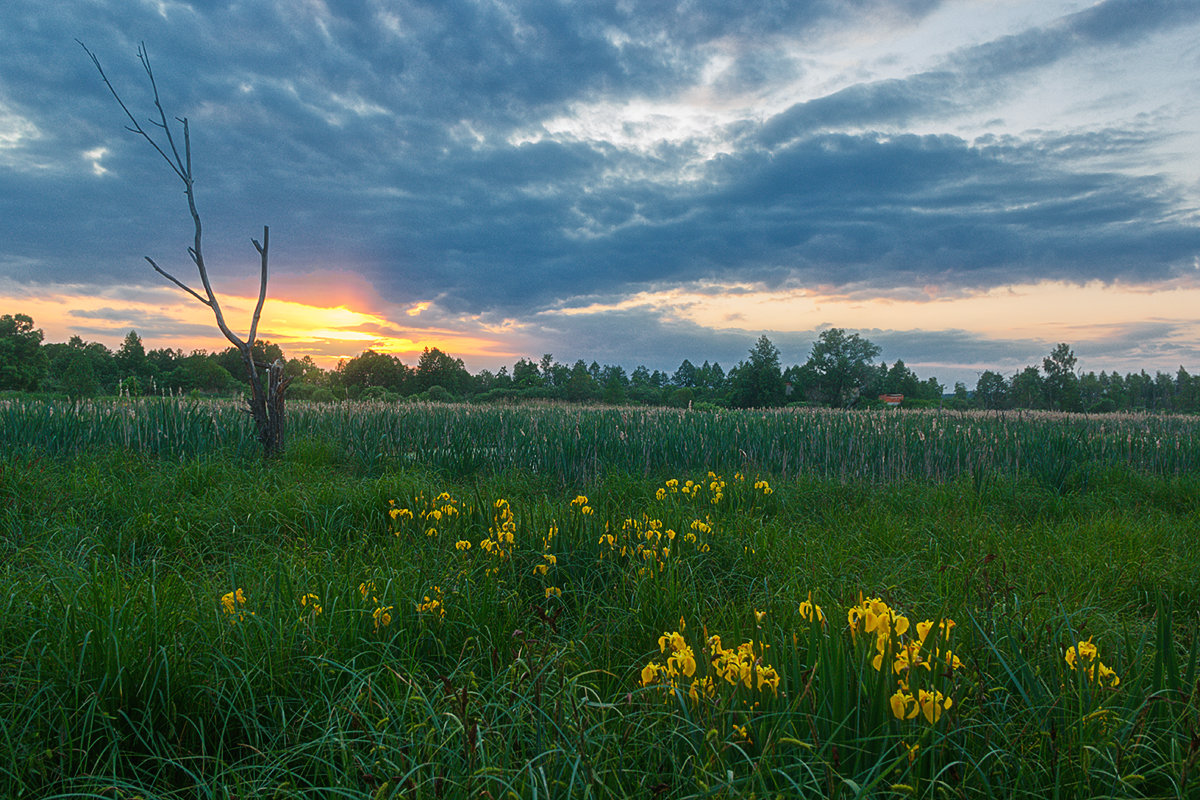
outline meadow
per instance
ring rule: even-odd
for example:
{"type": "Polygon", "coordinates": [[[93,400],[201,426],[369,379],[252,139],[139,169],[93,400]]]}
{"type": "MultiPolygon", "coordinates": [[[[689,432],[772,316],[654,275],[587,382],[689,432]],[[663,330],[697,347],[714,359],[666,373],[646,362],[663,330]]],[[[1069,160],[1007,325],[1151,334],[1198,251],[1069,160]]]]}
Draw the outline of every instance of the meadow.
{"type": "Polygon", "coordinates": [[[0,407],[0,795],[15,797],[1200,797],[1200,685],[1198,681],[1200,442],[1196,417],[825,411],[705,412],[552,406],[292,405],[287,455],[266,465],[258,457],[248,416],[233,404],[150,400],[79,404],[14,400],[0,407]]]}

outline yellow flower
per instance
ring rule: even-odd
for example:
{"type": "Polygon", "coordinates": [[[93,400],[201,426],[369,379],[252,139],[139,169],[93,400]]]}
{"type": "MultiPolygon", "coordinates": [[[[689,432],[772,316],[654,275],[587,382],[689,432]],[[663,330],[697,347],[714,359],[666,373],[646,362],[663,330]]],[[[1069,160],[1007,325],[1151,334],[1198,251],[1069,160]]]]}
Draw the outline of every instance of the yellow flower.
{"type": "MultiPolygon", "coordinates": [[[[925,620],[916,624],[916,627],[919,640],[923,643],[934,626],[934,623],[930,620],[925,620]]],[[[937,625],[940,638],[944,640],[948,637],[950,632],[955,625],[954,621],[949,619],[943,619],[937,625]]]]}
{"type": "Polygon", "coordinates": [[[391,614],[392,606],[385,607],[377,607],[373,613],[374,624],[376,629],[390,625],[392,618],[391,614]]]}
{"type": "Polygon", "coordinates": [[[455,545],[456,549],[462,551],[466,551],[470,549],[472,545],[469,540],[458,540],[455,545]]]}
{"type": "Polygon", "coordinates": [[[434,586],[433,591],[434,597],[432,598],[428,595],[423,596],[423,602],[417,605],[417,609],[418,613],[433,613],[438,615],[440,619],[444,619],[445,613],[445,607],[441,601],[442,593],[439,586],[434,586]]]}
{"type": "Polygon", "coordinates": [[[696,661],[691,647],[685,644],[675,649],[667,661],[669,670],[673,668],[687,677],[692,677],[696,670],[696,661]]]}
{"type": "Polygon", "coordinates": [[[1097,666],[1094,680],[1101,685],[1107,685],[1110,689],[1119,686],[1120,680],[1115,671],[1105,665],[1101,662],[1097,662],[1097,666]]]}
{"type": "Polygon", "coordinates": [[[911,719],[916,717],[919,712],[916,700],[912,695],[902,690],[897,690],[889,699],[892,712],[897,719],[911,719]]]}
{"type": "Polygon", "coordinates": [[[812,592],[809,591],[807,600],[800,603],[799,608],[799,613],[802,619],[812,622],[817,622],[824,623],[825,619],[823,612],[820,606],[812,603],[812,592]]]}
{"type": "Polygon", "coordinates": [[[761,691],[765,687],[770,688],[773,694],[777,694],[777,688],[780,681],[780,677],[775,669],[770,666],[756,665],[757,685],[757,689],[761,691]]]}
{"type": "Polygon", "coordinates": [[[1119,685],[1120,680],[1116,673],[1099,659],[1098,650],[1090,638],[1085,641],[1079,641],[1076,646],[1068,648],[1064,658],[1072,670],[1078,669],[1084,672],[1089,679],[1102,686],[1113,688],[1119,685]]]}
{"type": "Polygon", "coordinates": [[[641,682],[644,687],[656,681],[660,666],[652,662],[646,664],[641,671],[641,682]]]}
{"type": "Polygon", "coordinates": [[[1080,665],[1086,668],[1091,660],[1097,656],[1098,650],[1089,637],[1088,640],[1078,642],[1077,646],[1069,647],[1065,655],[1065,660],[1073,671],[1077,666],[1077,658],[1081,663],[1080,665]]]}
{"type": "Polygon", "coordinates": [[[240,608],[246,604],[246,599],[243,590],[238,587],[235,591],[224,594],[221,598],[221,603],[224,613],[231,615],[230,624],[235,624],[245,618],[245,612],[240,608]]]}
{"type": "Polygon", "coordinates": [[[932,691],[921,689],[918,693],[917,702],[923,715],[930,724],[937,723],[942,713],[953,705],[952,699],[938,691],[932,691]]]}
{"type": "Polygon", "coordinates": [[[373,582],[369,581],[360,583],[358,589],[361,596],[365,599],[375,592],[375,586],[373,582]]]}
{"type": "Polygon", "coordinates": [[[666,490],[661,487],[657,489],[655,497],[656,497],[656,500],[661,501],[665,499],[666,494],[666,490]]]}
{"type": "Polygon", "coordinates": [[[562,594],[562,589],[557,587],[547,587],[545,590],[545,598],[548,599],[552,596],[555,596],[561,598],[562,594]]]}
{"type": "Polygon", "coordinates": [[[321,614],[323,610],[319,603],[319,596],[313,593],[308,593],[301,596],[299,600],[301,606],[311,609],[309,617],[314,619],[321,614]]]}
{"type": "Polygon", "coordinates": [[[675,652],[687,646],[684,637],[678,631],[673,632],[665,632],[659,637],[658,642],[660,648],[660,652],[665,652],[669,646],[671,651],[675,652]]]}
{"type": "Polygon", "coordinates": [[[575,497],[571,502],[571,506],[583,507],[588,505],[588,498],[581,494],[575,497]]]}
{"type": "Polygon", "coordinates": [[[692,680],[688,692],[690,699],[694,702],[698,703],[702,696],[712,698],[715,694],[716,688],[711,677],[707,677],[702,681],[697,678],[692,680]]]}

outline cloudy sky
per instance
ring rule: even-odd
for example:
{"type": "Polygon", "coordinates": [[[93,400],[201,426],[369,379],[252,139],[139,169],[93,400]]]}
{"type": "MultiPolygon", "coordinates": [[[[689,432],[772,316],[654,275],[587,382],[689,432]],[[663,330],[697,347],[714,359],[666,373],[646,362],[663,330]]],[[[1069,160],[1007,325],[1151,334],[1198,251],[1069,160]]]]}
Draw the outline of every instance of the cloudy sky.
{"type": "Polygon", "coordinates": [[[29,313],[51,342],[76,334],[114,346],[133,328],[149,347],[223,347],[208,310],[152,272],[144,255],[198,288],[186,250],[192,233],[182,185],[147,143],[124,129],[127,121],[77,39],[88,45],[139,120],[153,114],[153,99],[137,53],[144,40],[168,115],[188,118],[206,259],[232,325],[244,333],[257,289],[258,256],[250,242],[270,225],[272,275],[261,335],[327,366],[372,346],[413,363],[423,346],[439,346],[478,370],[542,355],[674,370],[683,358],[734,365],[764,332],[779,346],[785,364],[804,362],[819,330],[832,326],[859,331],[923,376],[973,384],[984,368],[1011,373],[1067,341],[1085,370],[1200,370],[1200,0],[739,0],[529,0],[4,0],[0,7],[0,313],[29,313]]]}

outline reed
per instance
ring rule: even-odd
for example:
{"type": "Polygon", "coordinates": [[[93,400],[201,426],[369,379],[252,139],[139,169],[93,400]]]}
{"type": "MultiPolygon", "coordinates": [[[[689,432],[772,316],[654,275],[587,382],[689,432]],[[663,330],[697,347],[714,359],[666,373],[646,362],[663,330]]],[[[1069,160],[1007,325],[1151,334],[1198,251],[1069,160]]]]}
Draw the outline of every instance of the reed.
{"type": "MultiPolygon", "coordinates": [[[[1117,468],[1155,476],[1187,475],[1200,470],[1200,425],[1195,417],[1140,414],[1078,415],[1047,412],[839,411],[812,409],[760,411],[698,411],[601,407],[354,403],[333,404],[294,403],[289,407],[288,432],[294,450],[321,451],[326,459],[372,474],[418,465],[453,477],[521,471],[566,486],[583,486],[610,473],[655,476],[702,468],[728,472],[753,468],[785,479],[799,475],[893,485],[915,479],[948,483],[966,477],[979,486],[994,478],[1029,477],[1058,492],[1080,489],[1106,469],[1117,468]]],[[[250,418],[237,403],[154,398],[88,402],[6,401],[0,408],[0,447],[59,457],[113,447],[164,459],[187,459],[211,453],[252,458],[259,452],[250,418]]]]}

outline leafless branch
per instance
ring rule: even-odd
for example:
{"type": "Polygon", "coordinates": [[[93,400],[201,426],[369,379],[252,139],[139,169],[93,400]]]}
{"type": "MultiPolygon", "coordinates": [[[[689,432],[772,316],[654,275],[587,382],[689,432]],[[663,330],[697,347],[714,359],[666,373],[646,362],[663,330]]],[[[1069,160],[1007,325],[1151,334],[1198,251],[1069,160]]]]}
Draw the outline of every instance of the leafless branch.
{"type": "Polygon", "coordinates": [[[182,289],[190,294],[202,303],[211,307],[212,303],[200,295],[192,289],[159,267],[153,259],[147,256],[146,261],[150,263],[154,270],[167,279],[182,289]]]}
{"type": "MultiPolygon", "coordinates": [[[[174,161],[150,134],[146,132],[125,103],[107,76],[102,67],[97,56],[80,40],[76,39],[92,61],[106,86],[132,124],[126,129],[143,137],[162,157],[176,174],[185,184],[190,185],[190,170],[185,171],[179,163],[177,153],[174,161]]],[[[155,100],[161,114],[162,109],[158,102],[157,91],[155,87],[155,100]]],[[[139,44],[139,58],[144,54],[144,46],[139,44]]],[[[143,60],[144,67],[149,71],[148,60],[143,60]]],[[[153,84],[153,77],[151,72],[150,76],[153,84]]],[[[165,128],[165,120],[161,126],[165,128]]],[[[161,123],[152,123],[158,125],[161,123]]]]}
{"type": "Polygon", "coordinates": [[[227,325],[219,302],[210,283],[202,248],[202,222],[195,200],[189,125],[186,117],[173,117],[182,129],[182,155],[162,104],[146,46],[139,43],[138,56],[151,86],[157,117],[148,122],[161,130],[166,143],[162,145],[138,122],[106,75],[96,55],[79,40],[80,45],[91,59],[105,84],[131,123],[127,129],[147,140],[184,184],[189,211],[194,224],[194,239],[187,251],[197,270],[204,290],[203,296],[164,270],[150,257],[145,257],[154,270],[212,310],[218,328],[241,354],[251,389],[249,409],[255,420],[266,456],[271,457],[283,448],[284,396],[289,380],[283,373],[282,359],[268,366],[255,361],[253,351],[262,310],[265,301],[268,277],[269,228],[264,225],[262,242],[251,240],[261,259],[260,291],[246,342],[239,338],[227,325]]]}
{"type": "Polygon", "coordinates": [[[253,316],[248,338],[251,345],[255,340],[257,329],[265,299],[268,279],[268,264],[269,228],[264,226],[262,243],[254,239],[250,240],[260,255],[261,267],[260,290],[253,316]]]}

